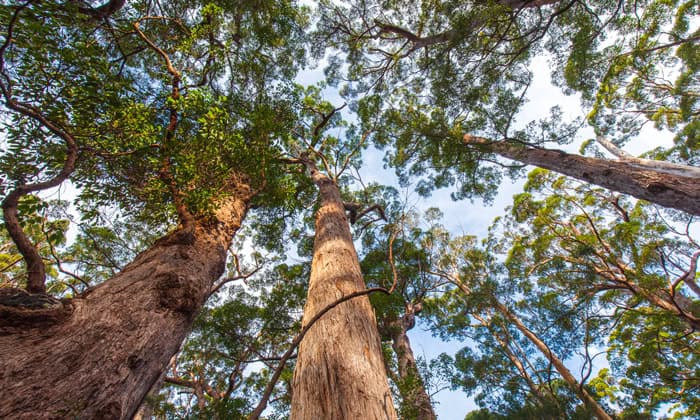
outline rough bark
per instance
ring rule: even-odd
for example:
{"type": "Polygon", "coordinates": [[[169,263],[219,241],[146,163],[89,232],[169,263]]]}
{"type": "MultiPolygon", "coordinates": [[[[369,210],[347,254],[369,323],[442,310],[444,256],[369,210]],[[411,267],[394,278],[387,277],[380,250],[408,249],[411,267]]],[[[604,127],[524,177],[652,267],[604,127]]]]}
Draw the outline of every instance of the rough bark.
{"type": "Polygon", "coordinates": [[[180,229],[164,237],[140,255],[121,272],[81,297],[63,302],[63,317],[50,324],[27,323],[25,318],[13,316],[0,318],[0,352],[2,356],[0,380],[3,396],[0,400],[0,418],[25,419],[73,418],[78,419],[131,419],[137,409],[189,332],[194,318],[208,296],[215,280],[224,272],[227,249],[233,236],[243,220],[251,194],[247,185],[239,185],[235,194],[220,205],[214,216],[196,222],[191,229],[180,229]]]}
{"type": "Polygon", "coordinates": [[[464,144],[475,145],[485,151],[527,164],[551,170],[610,190],[619,192],[663,206],[680,210],[695,215],[700,215],[700,184],[697,177],[691,177],[645,168],[627,161],[600,159],[571,154],[558,150],[542,149],[518,145],[503,141],[492,141],[483,138],[465,135],[464,144]]]}
{"type": "Polygon", "coordinates": [[[437,418],[433,410],[432,404],[419,373],[415,358],[407,332],[415,326],[415,317],[414,308],[411,304],[402,317],[388,324],[387,329],[392,341],[392,347],[396,355],[398,364],[398,376],[400,381],[405,382],[399,385],[399,389],[406,404],[413,409],[410,418],[418,420],[434,420],[437,418]]]}
{"type": "MultiPolygon", "coordinates": [[[[299,346],[293,381],[291,419],[317,420],[324,419],[397,419],[389,389],[374,312],[366,295],[342,303],[330,310],[311,327],[299,346]]],[[[366,290],[343,205],[337,185],[307,162],[313,180],[319,189],[321,205],[316,214],[316,231],[308,295],[302,322],[303,327],[321,310],[338,299],[354,292],[366,290]]]]}

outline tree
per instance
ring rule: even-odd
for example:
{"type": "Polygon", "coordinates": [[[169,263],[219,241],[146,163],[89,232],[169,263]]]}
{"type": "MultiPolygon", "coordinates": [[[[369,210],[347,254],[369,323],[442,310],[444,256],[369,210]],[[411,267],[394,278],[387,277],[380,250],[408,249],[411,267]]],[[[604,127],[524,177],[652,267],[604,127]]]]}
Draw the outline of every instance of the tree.
{"type": "MultiPolygon", "coordinates": [[[[607,342],[598,342],[597,346],[606,347],[613,380],[617,376],[618,405],[624,400],[625,411],[650,415],[664,403],[674,402],[679,412],[690,417],[696,416],[698,406],[697,381],[694,373],[698,355],[693,349],[697,340],[698,295],[695,277],[698,245],[689,232],[692,218],[680,213],[670,222],[656,209],[642,202],[632,203],[624,198],[601,189],[568,181],[542,169],[530,173],[525,192],[515,197],[511,215],[500,222],[504,236],[504,248],[508,250],[507,264],[514,278],[531,278],[530,283],[537,281],[542,287],[542,301],[549,301],[548,306],[570,306],[576,314],[589,307],[595,316],[582,324],[593,337],[607,337],[607,342]]],[[[523,286],[523,290],[531,290],[533,286],[523,286]]]]}
{"type": "MultiPolygon", "coordinates": [[[[677,165],[672,172],[653,161],[651,166],[625,158],[617,160],[583,157],[545,148],[545,142],[570,143],[579,122],[563,126],[556,110],[548,120],[516,130],[517,111],[523,106],[532,77],[526,66],[531,58],[545,50],[552,56],[554,80],[568,92],[580,92],[589,112],[588,121],[604,143],[621,145],[635,135],[646,120],[677,132],[675,147],[653,154],[657,157],[694,162],[697,99],[692,91],[697,82],[697,69],[693,46],[699,34],[686,17],[696,2],[582,2],[575,0],[532,2],[450,2],[438,5],[431,2],[396,2],[380,7],[376,2],[364,1],[348,4],[322,3],[325,22],[318,32],[348,55],[349,68],[344,77],[356,82],[347,89],[349,94],[370,91],[364,105],[372,109],[368,114],[384,113],[384,123],[375,139],[378,145],[390,148],[389,161],[404,179],[426,176],[419,186],[421,193],[457,183],[456,198],[482,196],[489,199],[502,175],[501,166],[515,170],[523,164],[532,164],[672,208],[698,214],[697,168],[677,165]],[[662,68],[678,68],[676,81],[666,81],[663,74],[662,68]],[[519,161],[515,166],[499,161],[498,156],[519,161]]],[[[341,65],[332,62],[329,73],[340,75],[341,65]]]]}
{"type": "MultiPolygon", "coordinates": [[[[515,328],[527,339],[556,370],[568,386],[597,419],[608,419],[612,418],[606,411],[575,377],[564,363],[562,359],[558,357],[537,332],[527,326],[517,314],[501,301],[494,290],[497,284],[492,277],[497,275],[498,270],[490,256],[486,252],[474,248],[474,238],[457,238],[445,244],[446,254],[442,260],[433,270],[435,274],[448,280],[455,286],[457,294],[469,297],[476,294],[477,298],[483,300],[473,310],[486,312],[487,316],[492,316],[489,312],[498,314],[502,319],[515,328]]],[[[482,325],[490,322],[480,319],[482,325]]],[[[475,319],[483,318],[478,312],[475,319]]]]}
{"type": "Polygon", "coordinates": [[[409,338],[408,332],[415,327],[418,318],[422,312],[424,300],[437,293],[444,282],[425,272],[425,267],[431,266],[427,254],[423,251],[418,229],[413,225],[417,217],[405,208],[405,204],[398,202],[395,189],[384,189],[378,186],[368,186],[370,190],[376,190],[374,195],[380,195],[372,201],[381,205],[388,218],[395,222],[377,228],[365,230],[362,234],[364,249],[361,265],[367,282],[388,287],[388,281],[397,282],[393,293],[387,296],[378,294],[370,297],[375,310],[382,339],[388,343],[393,353],[392,357],[385,356],[389,376],[398,390],[399,398],[399,411],[401,418],[427,420],[437,418],[432,403],[424,370],[420,368],[409,338]]]}
{"type": "MultiPolygon", "coordinates": [[[[298,328],[299,317],[308,279],[308,269],[307,265],[289,266],[283,263],[267,271],[258,261],[255,267],[250,267],[245,274],[235,274],[227,279],[235,281],[244,280],[245,284],[239,282],[228,287],[228,293],[219,293],[218,299],[202,311],[195,322],[193,330],[178,356],[164,374],[162,391],[156,398],[171,402],[172,406],[162,403],[156,404],[156,409],[176,417],[191,416],[213,418],[244,418],[253,408],[275,369],[280,357],[291,343],[290,329],[298,328]],[[181,393],[190,394],[191,398],[181,397],[181,393]],[[263,364],[263,369],[256,368],[256,364],[263,364]]],[[[274,390],[274,414],[281,417],[288,413],[291,396],[291,370],[288,366],[282,376],[283,382],[274,390]]]]}
{"type": "Polygon", "coordinates": [[[0,51],[4,105],[12,119],[8,134],[9,153],[1,158],[6,181],[2,211],[6,226],[27,263],[27,290],[4,291],[2,306],[3,387],[5,391],[0,416],[36,418],[83,416],[101,418],[130,418],[189,332],[196,315],[223,272],[230,242],[256,197],[266,196],[267,204],[282,198],[279,166],[264,161],[274,155],[273,141],[288,123],[281,93],[268,90],[269,82],[292,75],[303,53],[298,44],[306,12],[287,2],[228,7],[174,2],[165,5],[148,3],[125,6],[120,2],[75,15],[78,5],[43,3],[2,6],[4,38],[0,51]],[[31,242],[18,224],[18,201],[25,196],[70,180],[81,189],[83,216],[91,219],[102,208],[119,208],[121,212],[156,227],[180,225],[146,249],[115,276],[77,295],[65,294],[63,301],[46,295],[43,268],[31,242]]]}
{"type": "Polygon", "coordinates": [[[368,138],[369,131],[356,136],[350,129],[343,140],[329,135],[324,131],[336,126],[339,108],[333,108],[329,103],[317,103],[312,92],[306,99],[307,111],[315,121],[308,129],[302,127],[296,134],[300,140],[299,153],[289,161],[304,165],[310,179],[318,189],[319,206],[315,211],[315,232],[308,293],[301,328],[308,328],[299,346],[292,385],[291,417],[303,419],[326,418],[397,418],[388,384],[382,356],[382,351],[374,313],[365,292],[366,288],[360,267],[339,185],[340,177],[368,138]],[[358,294],[364,294],[344,302],[338,304],[339,299],[358,294]],[[324,309],[337,304],[320,318],[316,318],[324,309]],[[318,169],[317,162],[323,165],[325,173],[318,169]]]}

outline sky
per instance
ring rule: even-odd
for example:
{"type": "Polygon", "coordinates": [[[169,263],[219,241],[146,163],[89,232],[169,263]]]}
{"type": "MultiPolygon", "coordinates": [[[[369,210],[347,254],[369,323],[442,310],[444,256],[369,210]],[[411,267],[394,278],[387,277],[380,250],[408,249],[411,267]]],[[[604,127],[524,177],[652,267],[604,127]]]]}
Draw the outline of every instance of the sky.
{"type": "MultiPolygon", "coordinates": [[[[451,189],[436,190],[429,199],[422,198],[415,193],[409,193],[409,201],[422,211],[430,207],[439,207],[444,215],[443,224],[455,235],[468,234],[483,238],[495,217],[503,215],[507,206],[511,204],[513,195],[520,192],[524,179],[514,183],[505,178],[493,203],[487,207],[480,201],[453,201],[450,197],[451,189]]],[[[558,105],[564,112],[565,120],[571,120],[578,117],[585,117],[585,112],[581,109],[579,97],[573,96],[566,96],[550,82],[549,65],[546,57],[536,57],[531,66],[534,76],[533,82],[528,91],[528,102],[516,118],[521,126],[532,120],[546,117],[550,108],[558,105]]],[[[432,336],[420,319],[415,328],[408,333],[416,356],[430,360],[444,352],[453,354],[465,344],[456,342],[444,342],[432,336]]],[[[440,420],[462,420],[467,412],[477,408],[472,399],[466,396],[462,391],[441,390],[435,397],[435,410],[440,420]]],[[[365,182],[391,183],[398,185],[393,170],[385,168],[382,152],[370,147],[363,155],[362,177],[365,182]]],[[[670,143],[670,135],[659,135],[657,131],[649,127],[642,132],[639,139],[625,149],[629,152],[636,155],[660,145],[670,143]]],[[[320,67],[303,71],[297,79],[300,84],[311,85],[323,79],[323,62],[320,67]]],[[[74,196],[75,192],[69,183],[64,183],[61,187],[47,193],[47,198],[65,198],[74,196]]],[[[579,131],[576,141],[566,147],[567,151],[576,152],[582,140],[593,137],[593,131],[589,128],[579,131]]],[[[343,101],[336,89],[327,88],[323,91],[325,99],[337,106],[342,105],[343,101]]],[[[73,229],[69,236],[75,235],[73,229]]],[[[345,118],[352,119],[346,113],[345,118]]]]}
{"type": "MultiPolygon", "coordinates": [[[[442,223],[455,235],[472,235],[483,238],[495,217],[503,215],[507,206],[511,205],[513,196],[521,191],[524,179],[513,182],[505,177],[491,206],[486,206],[480,201],[453,201],[450,196],[452,190],[448,188],[436,191],[428,198],[423,198],[414,192],[407,191],[408,201],[421,211],[431,207],[439,207],[444,215],[442,223]]],[[[534,76],[533,82],[528,92],[528,102],[517,116],[518,126],[522,126],[532,120],[547,117],[549,109],[554,106],[561,107],[566,121],[586,116],[581,108],[579,98],[575,96],[566,96],[550,82],[549,67],[546,57],[536,57],[531,66],[534,76]]],[[[430,333],[426,324],[418,320],[417,326],[408,333],[415,355],[429,361],[444,352],[452,355],[466,344],[457,342],[444,342],[430,333]]],[[[472,399],[461,391],[443,389],[434,396],[436,414],[440,420],[462,420],[466,413],[478,408],[472,399]]],[[[360,172],[364,181],[398,185],[393,169],[385,167],[382,152],[371,147],[363,153],[363,165],[360,172]]],[[[669,145],[672,137],[667,133],[661,135],[650,126],[643,130],[638,139],[625,148],[628,152],[637,155],[660,145],[669,145]]],[[[297,79],[300,84],[311,85],[323,80],[323,62],[319,67],[303,71],[297,79]]],[[[70,198],[76,195],[74,187],[68,182],[43,194],[44,198],[70,198]]],[[[583,140],[593,137],[593,131],[588,128],[580,130],[575,141],[563,148],[570,152],[577,153],[580,144],[583,140]]],[[[344,101],[333,87],[323,90],[324,98],[336,106],[342,105],[344,101]]],[[[67,238],[72,241],[77,230],[73,225],[67,238]]],[[[345,119],[352,120],[352,115],[344,114],[345,119]]]]}

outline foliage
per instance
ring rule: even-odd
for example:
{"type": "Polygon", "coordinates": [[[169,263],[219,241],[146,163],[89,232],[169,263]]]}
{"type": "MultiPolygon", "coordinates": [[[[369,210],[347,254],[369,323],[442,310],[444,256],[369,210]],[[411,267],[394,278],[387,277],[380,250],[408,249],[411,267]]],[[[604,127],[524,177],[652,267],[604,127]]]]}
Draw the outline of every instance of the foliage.
{"type": "MultiPolygon", "coordinates": [[[[176,358],[166,372],[165,383],[159,394],[167,397],[158,404],[159,410],[169,418],[244,418],[258,402],[259,396],[267,384],[281,354],[287,350],[293,337],[289,332],[299,330],[302,304],[308,279],[308,265],[291,266],[280,264],[251,277],[244,283],[234,283],[218,296],[198,317],[192,333],[176,358]]],[[[292,366],[287,366],[273,395],[272,416],[285,416],[289,409],[292,366]]]]}

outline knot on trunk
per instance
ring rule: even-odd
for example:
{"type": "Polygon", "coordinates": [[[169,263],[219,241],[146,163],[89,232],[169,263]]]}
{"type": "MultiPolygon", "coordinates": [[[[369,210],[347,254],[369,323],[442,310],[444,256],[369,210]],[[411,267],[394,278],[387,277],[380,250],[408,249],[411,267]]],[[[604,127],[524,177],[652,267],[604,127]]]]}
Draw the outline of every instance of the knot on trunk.
{"type": "Polygon", "coordinates": [[[199,306],[199,300],[195,289],[185,277],[170,272],[161,274],[156,277],[156,287],[159,293],[158,300],[159,306],[164,309],[183,314],[189,317],[193,315],[199,306]]]}
{"type": "Polygon", "coordinates": [[[2,288],[0,291],[0,331],[5,332],[11,332],[8,330],[36,327],[46,327],[59,322],[66,318],[72,313],[73,309],[69,300],[60,300],[45,294],[33,294],[21,289],[13,288],[2,288]]]}

